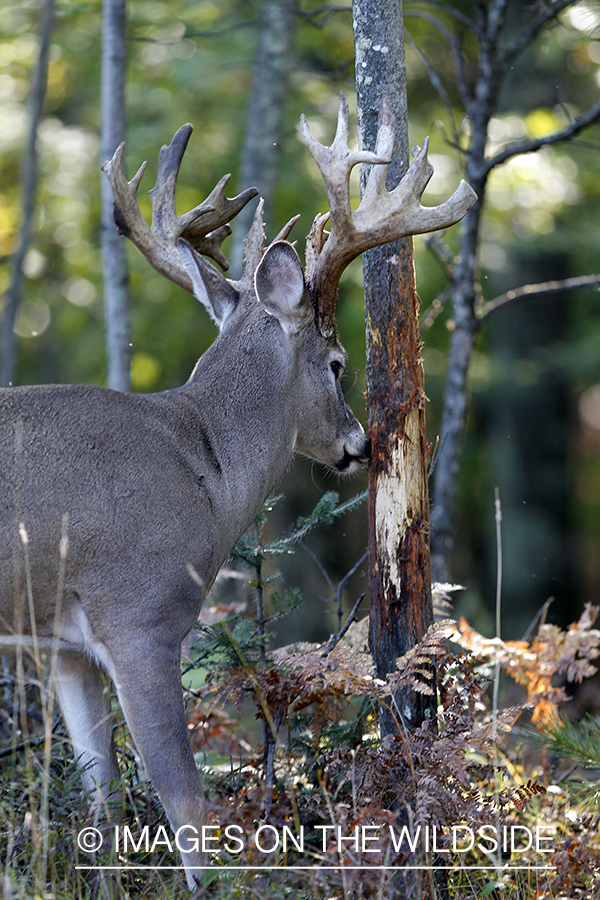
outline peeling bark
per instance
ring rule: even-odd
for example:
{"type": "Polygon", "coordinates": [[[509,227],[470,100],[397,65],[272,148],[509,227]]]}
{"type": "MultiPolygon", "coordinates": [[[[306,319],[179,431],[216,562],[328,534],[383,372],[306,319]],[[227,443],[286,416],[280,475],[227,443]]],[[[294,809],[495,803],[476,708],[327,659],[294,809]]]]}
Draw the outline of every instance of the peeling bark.
{"type": "MultiPolygon", "coordinates": [[[[378,676],[383,677],[396,668],[396,659],[414,646],[433,622],[429,568],[429,522],[426,459],[424,374],[420,350],[412,237],[370,250],[363,255],[367,343],[367,403],[371,456],[369,480],[370,605],[372,650],[378,676]]],[[[394,0],[354,0],[353,9],[360,149],[374,150],[379,105],[383,92],[387,93],[398,124],[396,142],[388,176],[388,189],[395,187],[408,167],[408,128],[402,16],[401,5],[394,0]]],[[[396,733],[401,722],[411,729],[435,714],[435,698],[405,690],[394,697],[390,709],[381,709],[381,735],[396,733]]],[[[361,185],[363,189],[367,172],[361,172],[361,185]]]]}

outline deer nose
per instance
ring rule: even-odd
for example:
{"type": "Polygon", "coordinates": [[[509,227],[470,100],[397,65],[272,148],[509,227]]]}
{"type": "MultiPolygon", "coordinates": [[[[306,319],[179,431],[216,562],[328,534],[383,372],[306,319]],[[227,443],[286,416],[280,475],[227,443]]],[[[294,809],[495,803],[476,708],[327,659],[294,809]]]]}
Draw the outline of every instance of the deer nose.
{"type": "Polygon", "coordinates": [[[336,469],[340,472],[348,472],[357,470],[358,466],[367,463],[370,457],[370,441],[365,437],[360,447],[356,448],[349,448],[345,445],[343,456],[336,465],[336,469]]]}

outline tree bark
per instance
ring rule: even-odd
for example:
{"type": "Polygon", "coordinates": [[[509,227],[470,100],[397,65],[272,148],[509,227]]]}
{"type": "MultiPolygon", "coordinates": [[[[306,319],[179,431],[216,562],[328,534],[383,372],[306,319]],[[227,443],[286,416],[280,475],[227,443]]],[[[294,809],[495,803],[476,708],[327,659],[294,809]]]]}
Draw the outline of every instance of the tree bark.
{"type": "Polygon", "coordinates": [[[54,15],[54,0],[46,0],[42,5],[38,61],[34,76],[30,102],[30,122],[22,171],[23,193],[23,217],[18,248],[13,259],[14,272],[13,279],[7,294],[2,317],[2,361],[0,367],[0,385],[8,386],[14,383],[17,363],[17,347],[14,330],[16,315],[21,296],[24,278],[23,265],[31,239],[38,171],[38,158],[36,145],[39,123],[42,116],[47,84],[49,51],[54,15]]]}
{"type": "MultiPolygon", "coordinates": [[[[128,273],[124,238],[118,235],[113,218],[113,195],[108,179],[103,176],[101,182],[101,197],[102,207],[100,233],[103,269],[106,325],[107,381],[108,387],[125,392],[130,389],[130,368],[131,348],[129,318],[129,296],[128,273]]],[[[125,107],[126,33],[125,0],[103,0],[101,82],[101,129],[100,148],[101,164],[111,158],[116,148],[125,138],[126,118],[125,107]]]]}
{"type": "MultiPolygon", "coordinates": [[[[255,185],[265,202],[265,219],[271,214],[279,167],[280,149],[295,19],[295,0],[263,0],[257,39],[257,46],[247,110],[246,128],[240,170],[240,184],[246,186],[255,185]]],[[[241,269],[242,251],[242,242],[252,223],[254,208],[254,204],[245,207],[236,218],[231,256],[232,271],[239,273],[241,269]]]]}
{"type": "Polygon", "coordinates": [[[506,0],[495,0],[489,9],[479,8],[480,57],[477,78],[468,111],[472,129],[465,161],[465,178],[477,193],[478,199],[461,224],[459,257],[453,276],[453,321],[442,416],[441,437],[434,483],[432,523],[432,576],[435,583],[449,581],[448,560],[453,544],[453,525],[460,464],[468,403],[468,375],[479,324],[475,314],[477,258],[480,224],[488,173],[484,164],[489,121],[495,109],[501,82],[498,41],[506,17],[506,0]]]}
{"type": "MultiPolygon", "coordinates": [[[[378,676],[383,678],[396,668],[396,659],[416,644],[434,620],[430,590],[428,493],[426,471],[425,400],[423,368],[420,350],[412,237],[370,250],[363,255],[367,346],[367,408],[371,453],[369,486],[370,606],[372,651],[378,676]]],[[[397,119],[397,138],[388,175],[388,189],[394,188],[408,168],[408,132],[402,8],[396,0],[354,0],[353,9],[359,137],[359,148],[375,151],[379,103],[386,92],[397,119]]],[[[389,709],[380,710],[381,735],[397,733],[400,725],[413,729],[435,713],[435,699],[408,690],[393,698],[389,709]]],[[[360,186],[363,190],[367,172],[362,170],[360,186]]]]}

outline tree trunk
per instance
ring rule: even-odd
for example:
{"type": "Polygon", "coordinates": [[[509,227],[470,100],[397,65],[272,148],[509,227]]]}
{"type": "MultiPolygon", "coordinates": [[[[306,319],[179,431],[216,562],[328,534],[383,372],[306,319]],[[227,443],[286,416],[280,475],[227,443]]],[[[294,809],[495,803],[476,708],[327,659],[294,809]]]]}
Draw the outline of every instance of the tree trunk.
{"type": "Polygon", "coordinates": [[[17,353],[14,326],[24,280],[23,264],[30,244],[34,211],[38,169],[36,144],[39,123],[41,119],[47,86],[48,60],[54,13],[54,0],[45,0],[41,12],[41,19],[38,61],[34,77],[30,102],[30,123],[22,171],[23,193],[23,217],[18,248],[13,261],[14,271],[13,280],[8,291],[2,317],[2,359],[0,367],[0,385],[9,386],[14,382],[17,362],[17,353]]]}
{"type": "MultiPolygon", "coordinates": [[[[271,214],[279,166],[280,148],[295,20],[295,0],[263,0],[257,39],[256,53],[247,111],[247,118],[240,172],[240,184],[247,186],[255,185],[265,202],[265,221],[271,214]]],[[[237,216],[234,227],[234,241],[231,252],[232,271],[241,273],[242,242],[251,225],[254,212],[254,204],[245,207],[237,216]]]]}
{"type": "Polygon", "coordinates": [[[432,580],[441,583],[450,581],[448,562],[453,545],[453,530],[458,480],[466,423],[468,404],[468,375],[479,327],[475,314],[475,300],[476,255],[478,246],[480,215],[486,182],[474,185],[469,175],[467,163],[467,178],[478,194],[479,199],[461,223],[460,253],[454,276],[453,303],[453,321],[443,404],[440,444],[436,466],[433,495],[431,557],[432,580]]]}
{"type": "MultiPolygon", "coordinates": [[[[106,325],[107,383],[110,388],[127,392],[130,387],[129,375],[131,351],[129,319],[129,296],[127,263],[124,238],[118,235],[113,218],[113,195],[108,179],[102,176],[101,185],[102,208],[100,234],[102,252],[106,325]]],[[[126,23],[125,0],[103,0],[101,83],[101,134],[100,147],[101,163],[111,158],[116,148],[125,139],[125,80],[126,58],[126,23]]]]}
{"type": "MultiPolygon", "coordinates": [[[[367,407],[371,454],[369,486],[370,604],[372,652],[379,678],[396,669],[396,659],[414,646],[433,622],[429,565],[429,522],[426,468],[425,403],[424,380],[419,337],[412,237],[370,250],[363,255],[367,344],[367,407]]],[[[388,175],[388,189],[394,188],[408,167],[408,133],[402,9],[396,0],[354,0],[353,9],[360,149],[375,150],[379,102],[386,92],[397,119],[397,139],[388,175]]],[[[436,712],[435,698],[407,691],[393,698],[390,709],[381,709],[381,735],[396,733],[401,720],[411,730],[436,712]]],[[[361,189],[368,173],[361,171],[361,189]]]]}
{"type": "Polygon", "coordinates": [[[434,480],[432,527],[432,575],[434,581],[449,582],[448,560],[453,546],[453,529],[460,462],[465,432],[468,401],[468,375],[479,327],[475,311],[478,243],[488,172],[485,166],[485,158],[489,121],[496,107],[502,76],[498,55],[498,40],[506,15],[505,0],[497,0],[489,10],[481,7],[478,20],[481,35],[479,64],[473,97],[468,110],[472,129],[465,161],[465,178],[477,193],[478,199],[461,224],[460,249],[453,277],[453,324],[443,406],[440,445],[434,480]]]}

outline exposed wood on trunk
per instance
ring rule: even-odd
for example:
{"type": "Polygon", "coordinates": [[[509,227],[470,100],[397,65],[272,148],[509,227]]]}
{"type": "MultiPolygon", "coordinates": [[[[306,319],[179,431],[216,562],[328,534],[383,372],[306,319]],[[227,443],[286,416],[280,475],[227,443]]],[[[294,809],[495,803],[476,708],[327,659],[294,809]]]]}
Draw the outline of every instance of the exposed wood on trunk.
{"type": "MultiPolygon", "coordinates": [[[[429,571],[429,538],[423,367],[421,362],[412,239],[406,238],[369,251],[363,255],[367,342],[367,407],[372,456],[369,477],[370,603],[372,652],[379,677],[395,670],[397,657],[405,653],[420,639],[433,620],[429,571]]],[[[394,0],[356,1],[353,6],[360,149],[374,150],[379,104],[384,91],[388,96],[397,121],[397,138],[388,175],[388,189],[394,188],[408,167],[407,103],[401,6],[394,0]]],[[[393,709],[381,711],[381,735],[397,732],[400,719],[411,729],[435,713],[435,699],[406,691],[394,699],[393,709]]],[[[360,183],[364,186],[366,173],[362,171],[360,183]]]]}

